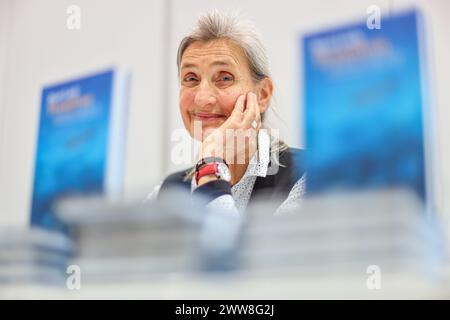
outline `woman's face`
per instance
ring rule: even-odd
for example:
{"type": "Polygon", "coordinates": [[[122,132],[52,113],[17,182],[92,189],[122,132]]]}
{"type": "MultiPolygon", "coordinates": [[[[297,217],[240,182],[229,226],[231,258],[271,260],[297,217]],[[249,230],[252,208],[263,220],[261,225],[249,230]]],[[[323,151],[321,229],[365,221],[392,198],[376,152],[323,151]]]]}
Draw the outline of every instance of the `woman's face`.
{"type": "Polygon", "coordinates": [[[241,48],[228,40],[216,40],[207,42],[194,42],[184,51],[180,66],[180,110],[185,127],[195,139],[202,140],[213,130],[221,126],[232,113],[237,99],[241,95],[251,91],[256,93],[257,86],[252,79],[247,60],[241,48]],[[197,123],[197,129],[194,133],[195,123],[197,123]],[[198,132],[200,127],[202,134],[198,132]]]}

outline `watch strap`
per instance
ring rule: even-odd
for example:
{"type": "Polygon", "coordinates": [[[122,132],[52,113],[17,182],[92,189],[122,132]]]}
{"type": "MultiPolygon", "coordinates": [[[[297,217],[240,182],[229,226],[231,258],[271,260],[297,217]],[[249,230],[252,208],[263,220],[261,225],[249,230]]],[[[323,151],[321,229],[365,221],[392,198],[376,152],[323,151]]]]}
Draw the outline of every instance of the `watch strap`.
{"type": "Polygon", "coordinates": [[[218,165],[215,161],[214,163],[209,163],[204,165],[197,170],[196,175],[196,182],[198,185],[199,180],[203,177],[209,175],[215,175],[217,176],[218,165]]]}
{"type": "Polygon", "coordinates": [[[223,163],[228,166],[228,165],[224,159],[219,157],[207,157],[200,159],[197,163],[195,169],[197,173],[201,167],[207,164],[214,163],[223,163]]]}

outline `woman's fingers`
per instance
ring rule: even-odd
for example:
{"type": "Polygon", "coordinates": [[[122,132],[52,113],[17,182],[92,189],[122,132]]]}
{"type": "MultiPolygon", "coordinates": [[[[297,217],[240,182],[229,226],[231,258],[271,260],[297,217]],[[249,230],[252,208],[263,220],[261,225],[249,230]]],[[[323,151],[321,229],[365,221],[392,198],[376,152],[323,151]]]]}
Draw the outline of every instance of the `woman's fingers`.
{"type": "Polygon", "coordinates": [[[222,124],[221,128],[225,129],[230,128],[236,127],[242,120],[244,114],[243,113],[245,106],[246,95],[243,94],[238,97],[235,104],[234,108],[229,118],[222,124]]]}
{"type": "Polygon", "coordinates": [[[257,124],[257,128],[259,129],[261,125],[261,116],[259,106],[256,95],[254,95],[255,107],[255,120],[257,124]]]}
{"type": "Polygon", "coordinates": [[[243,122],[243,126],[244,128],[248,128],[252,127],[252,124],[255,120],[258,128],[260,119],[258,119],[259,111],[259,109],[256,96],[254,93],[250,92],[247,95],[247,109],[244,116],[243,122]]]}
{"type": "Polygon", "coordinates": [[[234,108],[231,115],[227,120],[222,126],[224,128],[244,129],[248,129],[252,127],[259,130],[261,123],[261,119],[259,111],[259,106],[257,102],[257,97],[253,92],[249,92],[246,94],[240,95],[237,100],[234,108]],[[256,127],[254,124],[256,121],[256,127]]]}
{"type": "Polygon", "coordinates": [[[232,115],[239,118],[241,120],[245,109],[246,99],[246,95],[243,94],[239,96],[235,104],[235,106],[233,110],[232,115]]]}

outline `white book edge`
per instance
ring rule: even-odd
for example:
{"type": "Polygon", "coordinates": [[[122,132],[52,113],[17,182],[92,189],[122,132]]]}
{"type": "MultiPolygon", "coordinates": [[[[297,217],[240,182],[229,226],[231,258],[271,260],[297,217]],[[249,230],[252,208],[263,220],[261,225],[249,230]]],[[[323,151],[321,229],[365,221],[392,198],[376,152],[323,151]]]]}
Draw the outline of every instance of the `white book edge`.
{"type": "Polygon", "coordinates": [[[124,184],[126,145],[128,114],[129,88],[130,90],[131,75],[127,70],[120,68],[113,68],[113,79],[111,95],[111,99],[112,103],[110,112],[109,127],[109,133],[107,147],[107,160],[106,164],[104,185],[105,195],[109,200],[114,201],[120,200],[123,194],[124,184]]]}

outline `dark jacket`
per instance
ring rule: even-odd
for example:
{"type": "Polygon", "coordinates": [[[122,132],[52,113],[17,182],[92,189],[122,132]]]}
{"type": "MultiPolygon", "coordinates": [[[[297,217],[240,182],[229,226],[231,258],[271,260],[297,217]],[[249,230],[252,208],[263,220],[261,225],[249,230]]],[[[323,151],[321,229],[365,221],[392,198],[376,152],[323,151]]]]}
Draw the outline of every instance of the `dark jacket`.
{"type": "MultiPolygon", "coordinates": [[[[288,197],[289,193],[294,185],[305,173],[304,166],[304,150],[293,148],[289,148],[279,153],[279,164],[278,169],[275,174],[269,174],[265,177],[257,177],[249,202],[250,205],[259,199],[269,200],[271,204],[277,207],[288,197]]],[[[176,172],[166,177],[162,184],[158,194],[159,199],[163,198],[169,194],[170,189],[175,188],[184,189],[190,192],[191,186],[191,181],[185,181],[185,177],[193,168],[188,169],[176,172]]],[[[193,194],[201,194],[211,200],[225,194],[231,194],[231,186],[227,182],[218,180],[207,183],[195,189],[193,194]]],[[[275,163],[270,163],[268,167],[272,167],[275,163]]]]}

